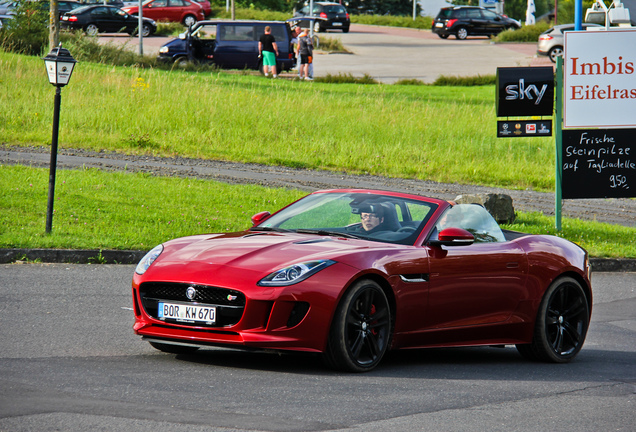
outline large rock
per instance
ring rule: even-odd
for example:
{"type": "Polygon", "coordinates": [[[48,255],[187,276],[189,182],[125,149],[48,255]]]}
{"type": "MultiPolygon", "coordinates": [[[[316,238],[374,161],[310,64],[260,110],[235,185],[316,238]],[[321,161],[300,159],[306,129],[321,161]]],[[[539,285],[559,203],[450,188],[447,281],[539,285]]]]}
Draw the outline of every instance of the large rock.
{"type": "Polygon", "coordinates": [[[512,199],[509,195],[503,194],[481,193],[479,194],[472,194],[460,195],[455,198],[455,202],[458,204],[480,204],[491,214],[498,223],[503,223],[510,224],[514,222],[515,218],[515,214],[512,199]]]}

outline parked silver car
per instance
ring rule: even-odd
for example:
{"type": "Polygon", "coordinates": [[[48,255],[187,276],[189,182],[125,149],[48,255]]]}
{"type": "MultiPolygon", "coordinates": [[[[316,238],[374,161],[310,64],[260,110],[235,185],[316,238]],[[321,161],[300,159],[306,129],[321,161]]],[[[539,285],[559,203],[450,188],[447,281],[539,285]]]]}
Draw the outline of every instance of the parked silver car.
{"type": "MultiPolygon", "coordinates": [[[[575,24],[562,24],[553,27],[544,32],[539,36],[538,41],[537,54],[545,56],[549,56],[550,60],[556,64],[556,58],[563,55],[564,39],[564,33],[568,31],[573,31],[575,28],[575,24]]],[[[584,30],[590,27],[602,27],[597,24],[583,23],[581,28],[584,30]]]]}

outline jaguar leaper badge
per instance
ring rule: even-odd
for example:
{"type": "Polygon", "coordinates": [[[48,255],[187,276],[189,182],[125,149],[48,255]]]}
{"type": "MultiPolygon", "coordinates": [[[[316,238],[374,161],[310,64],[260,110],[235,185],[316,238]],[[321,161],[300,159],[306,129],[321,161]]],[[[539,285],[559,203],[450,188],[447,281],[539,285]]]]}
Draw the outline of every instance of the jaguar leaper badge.
{"type": "Polygon", "coordinates": [[[191,286],[186,289],[186,297],[190,300],[194,300],[196,296],[197,292],[195,288],[191,286]]]}

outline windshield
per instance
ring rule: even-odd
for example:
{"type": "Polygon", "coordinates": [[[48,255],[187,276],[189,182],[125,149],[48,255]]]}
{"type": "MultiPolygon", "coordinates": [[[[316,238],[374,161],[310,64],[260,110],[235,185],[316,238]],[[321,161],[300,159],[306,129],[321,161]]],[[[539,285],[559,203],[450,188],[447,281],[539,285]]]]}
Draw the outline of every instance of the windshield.
{"type": "Polygon", "coordinates": [[[472,204],[461,204],[448,209],[440,218],[436,225],[436,230],[431,239],[437,239],[437,234],[446,228],[452,227],[465,229],[473,234],[475,238],[475,242],[502,242],[506,241],[502,231],[497,223],[487,210],[480,205],[472,204]]]}
{"type": "Polygon", "coordinates": [[[312,232],[325,235],[332,234],[398,244],[413,244],[433,212],[437,208],[437,204],[385,195],[364,193],[321,193],[307,196],[277,213],[262,223],[251,229],[256,230],[280,230],[302,232],[312,232]]]}

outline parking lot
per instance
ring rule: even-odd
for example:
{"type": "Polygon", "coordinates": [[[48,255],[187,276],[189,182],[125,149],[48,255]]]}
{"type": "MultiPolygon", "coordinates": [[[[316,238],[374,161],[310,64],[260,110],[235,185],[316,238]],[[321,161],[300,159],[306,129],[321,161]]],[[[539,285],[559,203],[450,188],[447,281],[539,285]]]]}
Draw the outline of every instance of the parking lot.
{"type": "MultiPolygon", "coordinates": [[[[422,30],[361,25],[352,25],[349,33],[334,31],[317,34],[321,38],[339,38],[350,53],[328,53],[317,51],[315,57],[315,76],[347,74],[358,77],[368,75],[383,83],[392,83],[404,79],[415,79],[430,84],[441,75],[452,76],[470,76],[495,74],[498,67],[553,65],[547,58],[536,58],[536,43],[517,43],[495,44],[485,37],[476,37],[461,41],[451,37],[444,40],[435,35],[429,30],[422,30]]],[[[144,38],[143,52],[148,55],[156,55],[160,47],[172,38],[158,37],[144,38]]],[[[138,51],[138,39],[123,35],[100,36],[101,43],[127,43],[130,48],[138,51]]],[[[282,76],[293,76],[293,74],[282,74],[282,76]]]]}

